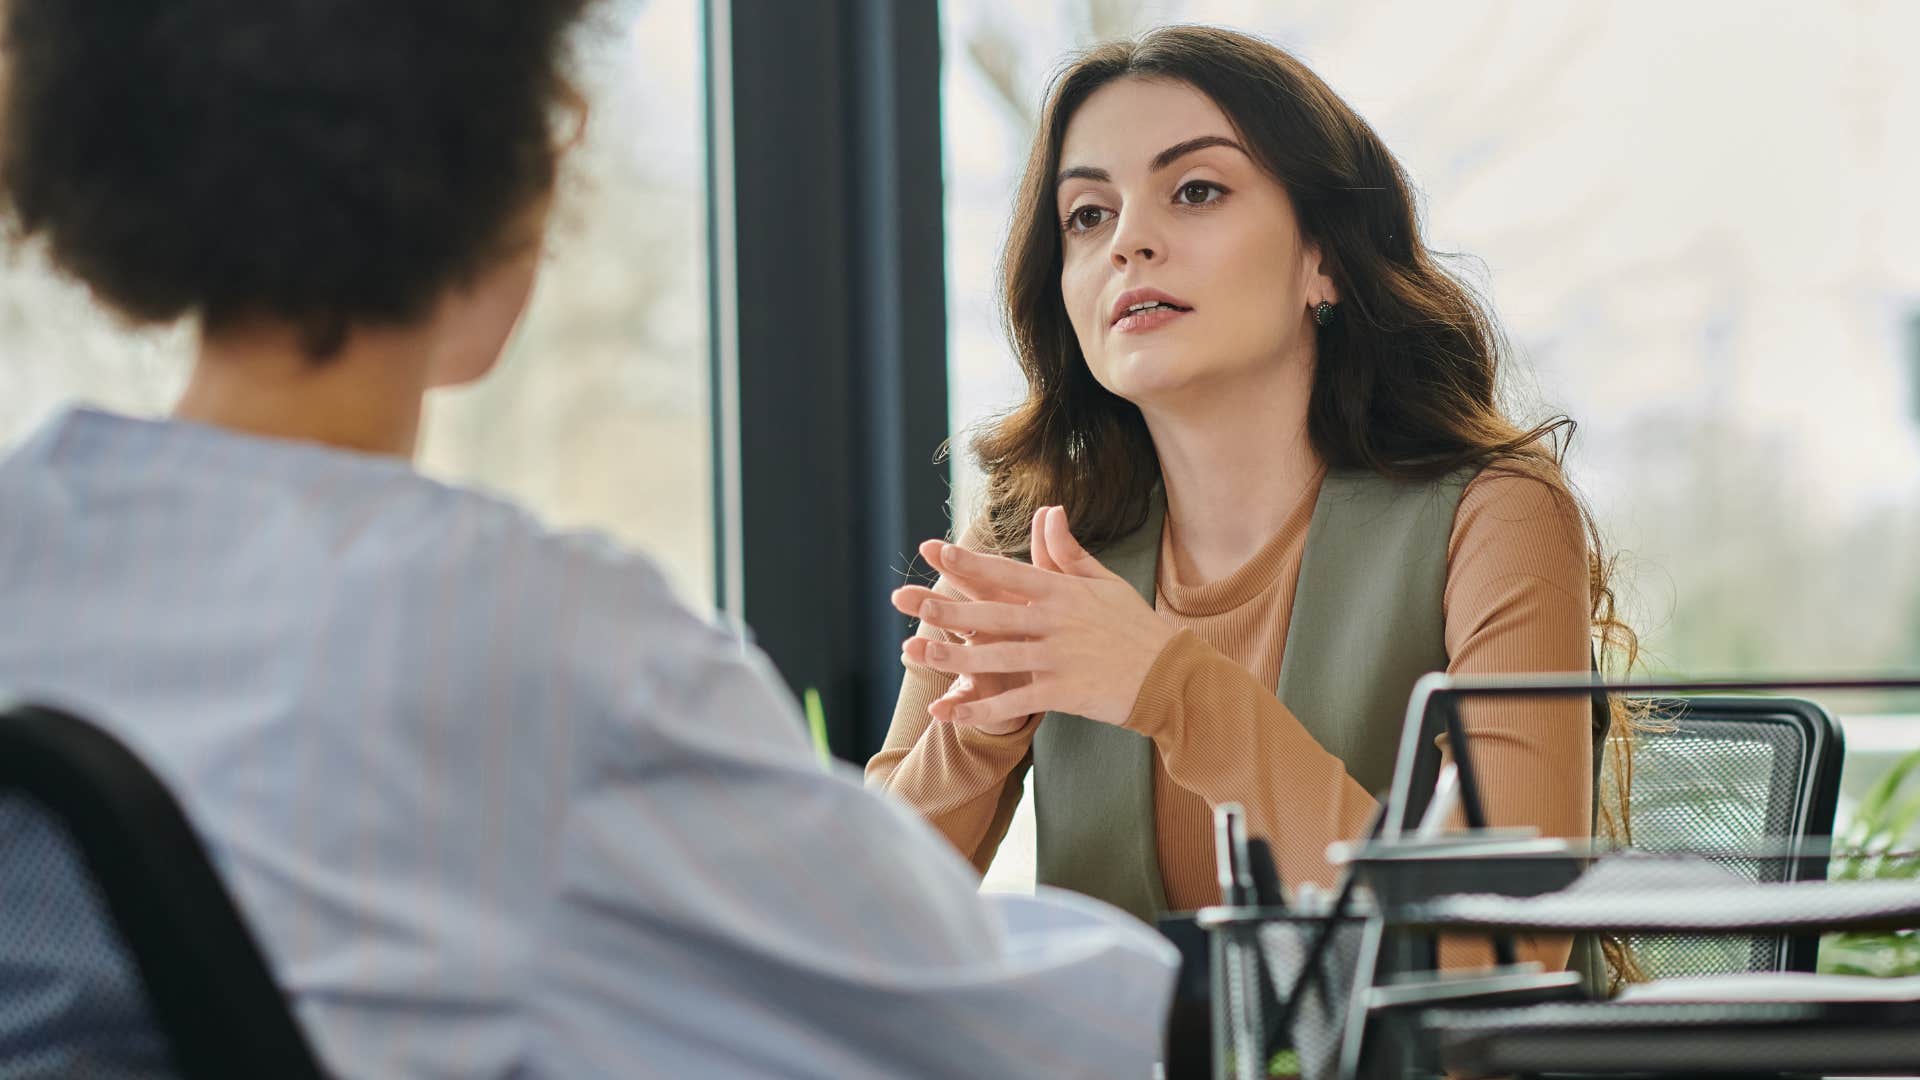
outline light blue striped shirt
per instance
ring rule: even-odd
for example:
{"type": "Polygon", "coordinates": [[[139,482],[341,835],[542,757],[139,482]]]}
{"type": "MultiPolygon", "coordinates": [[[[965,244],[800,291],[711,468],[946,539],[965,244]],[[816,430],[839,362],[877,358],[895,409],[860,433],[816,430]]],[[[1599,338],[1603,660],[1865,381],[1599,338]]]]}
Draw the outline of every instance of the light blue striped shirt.
{"type": "Polygon", "coordinates": [[[512,505],[422,478],[403,461],[77,409],[54,419],[0,465],[0,689],[64,704],[107,725],[145,757],[181,798],[326,1064],[341,1077],[1146,1076],[1156,1055],[1176,956],[1154,932],[1101,904],[1066,894],[981,898],[971,869],[912,813],[863,790],[852,771],[823,772],[812,758],[794,705],[763,658],[676,602],[651,563],[590,535],[550,533],[512,505]]]}

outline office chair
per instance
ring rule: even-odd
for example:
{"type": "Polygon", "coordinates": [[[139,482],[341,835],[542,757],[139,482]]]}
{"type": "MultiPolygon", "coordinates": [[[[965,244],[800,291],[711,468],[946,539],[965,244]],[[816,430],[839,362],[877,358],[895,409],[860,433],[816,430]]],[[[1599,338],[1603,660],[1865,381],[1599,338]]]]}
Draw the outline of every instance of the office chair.
{"type": "Polygon", "coordinates": [[[324,1075],[247,928],[177,802],[153,773],[120,741],[80,717],[45,706],[0,704],[0,1071],[8,1076],[167,1077],[272,1077],[318,1080],[324,1075]]]}
{"type": "MultiPolygon", "coordinates": [[[[1728,871],[1761,882],[1819,880],[1827,876],[1826,844],[1832,833],[1843,754],[1843,737],[1838,723],[1820,706],[1803,698],[1703,696],[1645,699],[1668,730],[1639,734],[1633,747],[1630,817],[1632,846],[1643,851],[1684,851],[1706,855],[1728,871]],[[1797,858],[1755,859],[1713,855],[1764,842],[1790,844],[1799,854],[1797,858]]],[[[1651,935],[1627,940],[1642,967],[1654,978],[1754,971],[1814,971],[1818,936],[1700,937],[1651,935]]]]}
{"type": "MultiPolygon", "coordinates": [[[[1551,675],[1470,678],[1430,675],[1416,688],[1409,717],[1423,717],[1436,708],[1457,725],[1459,699],[1473,695],[1518,698],[1549,694],[1640,693],[1667,728],[1636,737],[1631,760],[1631,845],[1643,853],[1608,856],[1613,870],[1646,871],[1650,883],[1711,879],[1661,858],[1661,851],[1706,858],[1721,873],[1761,883],[1824,879],[1843,749],[1839,727],[1817,704],[1792,698],[1719,696],[1752,691],[1906,689],[1917,683],[1910,679],[1798,679],[1770,683],[1736,680],[1595,685],[1590,679],[1551,675]]],[[[1836,1010],[1809,1003],[1796,1007],[1791,1031],[1779,1003],[1674,1005],[1585,1001],[1524,1008],[1426,1008],[1393,1049],[1463,1075],[1576,1077],[1726,1074],[1773,1077],[1822,1070],[1886,1072],[1890,1061],[1910,1064],[1912,1041],[1887,1036],[1911,1030],[1911,1003],[1897,1002],[1870,1016],[1848,1005],[1836,1010]]],[[[1750,935],[1716,944],[1703,936],[1629,935],[1641,966],[1655,977],[1813,969],[1818,938],[1802,935],[1750,935]]],[[[1420,748],[1425,728],[1410,722],[1401,737],[1403,765],[1420,748]]],[[[1411,768],[1397,769],[1392,809],[1409,806],[1411,768]]],[[[1681,926],[1700,912],[1675,912],[1681,926]]],[[[1629,778],[1612,773],[1615,787],[1629,778]]]]}

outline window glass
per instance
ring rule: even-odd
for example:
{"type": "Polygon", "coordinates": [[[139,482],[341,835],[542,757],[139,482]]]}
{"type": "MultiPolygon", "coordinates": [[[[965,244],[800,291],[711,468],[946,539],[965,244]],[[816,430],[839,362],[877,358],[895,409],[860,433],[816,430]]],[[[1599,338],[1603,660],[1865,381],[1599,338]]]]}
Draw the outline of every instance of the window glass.
{"type": "MultiPolygon", "coordinates": [[[[567,160],[546,262],[529,311],[496,372],[472,386],[429,396],[418,460],[427,473],[519,499],[556,525],[598,527],[658,555],[688,600],[709,604],[713,589],[708,412],[702,103],[699,0],[654,0],[646,5],[616,4],[583,35],[579,78],[592,104],[584,138],[567,160]]],[[[0,447],[16,442],[62,403],[82,401],[135,414],[164,415],[184,384],[194,346],[190,328],[131,331],[91,303],[84,289],[54,275],[36,250],[8,250],[0,261],[0,447]]]]}

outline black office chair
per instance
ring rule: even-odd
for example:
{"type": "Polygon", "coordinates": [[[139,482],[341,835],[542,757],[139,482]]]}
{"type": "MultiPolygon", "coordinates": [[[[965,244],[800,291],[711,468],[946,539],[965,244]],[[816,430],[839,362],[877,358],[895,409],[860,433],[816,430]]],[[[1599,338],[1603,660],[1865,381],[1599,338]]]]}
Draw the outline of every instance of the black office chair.
{"type": "MultiPolygon", "coordinates": [[[[1647,851],[1683,851],[1705,854],[1725,869],[1755,881],[1823,880],[1827,871],[1826,843],[1832,831],[1843,755],[1843,737],[1838,723],[1819,705],[1799,698],[1706,696],[1651,699],[1654,711],[1672,730],[1640,734],[1634,744],[1630,812],[1633,847],[1647,851]],[[1809,846],[1798,858],[1756,859],[1719,855],[1763,842],[1809,846]]],[[[1639,963],[1653,978],[1755,971],[1814,971],[1818,936],[1700,937],[1654,935],[1628,939],[1639,963]]]]}
{"type": "Polygon", "coordinates": [[[268,1077],[319,1080],[323,1075],[264,959],[176,801],[150,770],[118,740],[87,721],[55,709],[26,705],[0,708],[0,1073],[8,1077],[268,1077]]]}

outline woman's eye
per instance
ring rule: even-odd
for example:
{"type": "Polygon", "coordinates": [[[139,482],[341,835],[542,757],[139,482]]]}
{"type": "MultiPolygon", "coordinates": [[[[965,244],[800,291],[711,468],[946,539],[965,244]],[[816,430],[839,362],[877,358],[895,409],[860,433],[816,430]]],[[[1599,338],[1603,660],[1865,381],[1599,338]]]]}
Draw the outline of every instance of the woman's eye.
{"type": "Polygon", "coordinates": [[[1086,231],[1096,228],[1104,222],[1107,211],[1097,206],[1084,206],[1069,212],[1066,226],[1072,231],[1086,231]]]}
{"type": "Polygon", "coordinates": [[[1223,193],[1223,189],[1212,183],[1195,181],[1181,186],[1178,197],[1180,202],[1189,205],[1197,205],[1211,202],[1223,193]]]}

